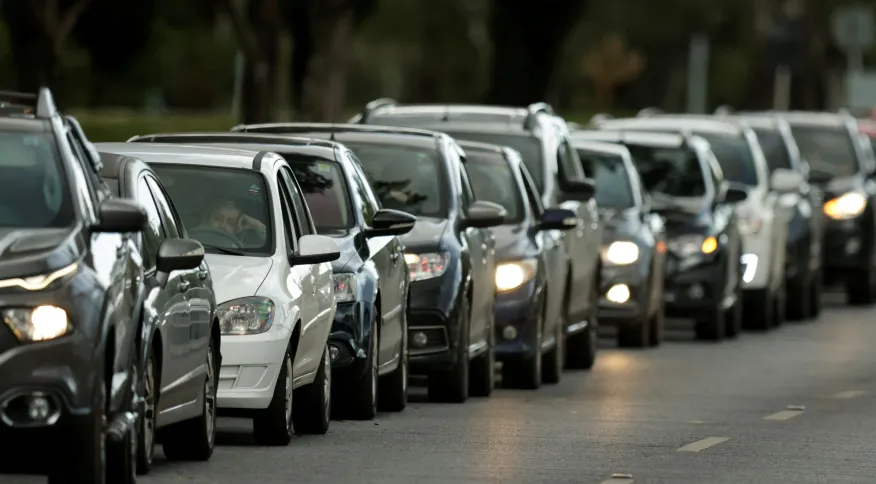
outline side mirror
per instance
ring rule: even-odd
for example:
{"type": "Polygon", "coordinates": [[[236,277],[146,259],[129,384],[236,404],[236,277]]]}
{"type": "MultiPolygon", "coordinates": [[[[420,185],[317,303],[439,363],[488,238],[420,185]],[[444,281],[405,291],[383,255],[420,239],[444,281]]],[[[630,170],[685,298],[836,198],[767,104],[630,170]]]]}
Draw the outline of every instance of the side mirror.
{"type": "Polygon", "coordinates": [[[99,209],[99,222],[91,229],[95,232],[114,232],[119,233],[136,232],[140,232],[147,223],[147,217],[145,212],[140,204],[132,200],[112,197],[104,200],[99,209]]]}
{"type": "Polygon", "coordinates": [[[156,260],[156,267],[158,271],[163,273],[168,274],[176,270],[187,270],[196,268],[203,262],[205,253],[204,248],[198,241],[191,239],[166,239],[160,244],[156,260]]]}
{"type": "Polygon", "coordinates": [[[584,178],[582,179],[578,179],[566,180],[563,184],[564,191],[567,191],[572,198],[578,201],[588,201],[594,197],[596,192],[596,182],[591,178],[584,178]]]}
{"type": "Polygon", "coordinates": [[[811,169],[809,173],[809,182],[816,184],[825,184],[829,182],[833,179],[833,175],[830,173],[823,170],[815,169],[811,169]]]}
{"type": "Polygon", "coordinates": [[[720,201],[724,203],[730,203],[730,204],[742,202],[748,198],[748,191],[741,186],[732,183],[727,185],[722,198],[720,201]]]}
{"type": "Polygon", "coordinates": [[[580,222],[575,212],[567,209],[557,208],[550,208],[544,210],[540,220],[536,227],[539,230],[569,230],[577,227],[580,222]]]}
{"type": "Polygon", "coordinates": [[[475,201],[469,208],[464,221],[467,227],[482,228],[487,228],[500,225],[505,222],[507,214],[506,210],[500,205],[491,202],[480,200],[482,201],[475,201]]]}
{"type": "Polygon", "coordinates": [[[299,251],[289,255],[289,261],[291,265],[314,264],[336,261],[340,256],[340,250],[338,245],[335,240],[327,236],[315,235],[306,235],[299,238],[299,251]]]}
{"type": "Polygon", "coordinates": [[[398,236],[403,235],[409,232],[414,228],[416,221],[416,217],[406,212],[390,209],[380,209],[373,217],[371,223],[371,228],[366,229],[365,234],[368,237],[383,236],[398,236]]]}
{"type": "Polygon", "coordinates": [[[770,189],[782,193],[790,193],[799,191],[801,187],[805,182],[803,175],[801,173],[791,170],[779,168],[774,171],[770,177],[770,189]]]}

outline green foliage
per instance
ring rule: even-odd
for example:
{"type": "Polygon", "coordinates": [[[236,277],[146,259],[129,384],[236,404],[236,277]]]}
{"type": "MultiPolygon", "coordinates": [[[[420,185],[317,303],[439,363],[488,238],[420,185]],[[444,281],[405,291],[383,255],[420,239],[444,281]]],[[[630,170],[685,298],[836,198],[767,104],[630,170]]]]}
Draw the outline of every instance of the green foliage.
{"type": "Polygon", "coordinates": [[[154,133],[202,131],[229,131],[236,122],[230,115],[206,114],[183,114],[148,116],[124,112],[104,112],[99,114],[92,112],[73,112],[90,138],[93,142],[110,142],[125,141],[133,136],[154,133]]]}

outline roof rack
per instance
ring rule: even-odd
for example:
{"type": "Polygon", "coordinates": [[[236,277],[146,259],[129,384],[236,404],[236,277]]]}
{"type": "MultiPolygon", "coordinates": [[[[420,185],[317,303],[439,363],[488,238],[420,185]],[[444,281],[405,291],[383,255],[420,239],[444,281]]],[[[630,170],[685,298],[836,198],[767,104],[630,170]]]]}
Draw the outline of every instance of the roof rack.
{"type": "Polygon", "coordinates": [[[615,119],[611,114],[603,113],[598,113],[593,115],[590,119],[590,124],[598,124],[604,121],[615,119]]]}
{"type": "Polygon", "coordinates": [[[395,106],[399,103],[391,98],[378,98],[366,104],[356,123],[363,124],[368,123],[370,116],[375,110],[386,107],[395,106]]]}
{"type": "Polygon", "coordinates": [[[661,109],[654,107],[647,107],[642,109],[637,113],[636,117],[649,117],[659,115],[664,113],[661,109]]]}
{"type": "Polygon", "coordinates": [[[727,116],[732,115],[734,111],[732,107],[728,105],[719,105],[714,112],[715,115],[720,116],[727,116]]]}
{"type": "Polygon", "coordinates": [[[58,111],[54,102],[51,91],[45,87],[41,87],[37,93],[29,93],[10,91],[0,91],[0,106],[5,108],[18,107],[23,108],[26,114],[34,114],[36,118],[49,119],[58,115],[58,111]]]}
{"type": "Polygon", "coordinates": [[[535,128],[538,114],[555,115],[553,108],[548,104],[544,102],[531,103],[526,108],[527,114],[523,125],[525,130],[531,130],[535,128]]]}
{"type": "Polygon", "coordinates": [[[189,144],[216,143],[239,143],[243,144],[259,142],[263,144],[278,144],[304,146],[310,145],[321,146],[329,146],[331,141],[293,136],[292,134],[264,133],[220,132],[193,132],[191,133],[160,133],[134,136],[128,139],[127,142],[150,143],[167,143],[174,144],[178,143],[189,144]]]}

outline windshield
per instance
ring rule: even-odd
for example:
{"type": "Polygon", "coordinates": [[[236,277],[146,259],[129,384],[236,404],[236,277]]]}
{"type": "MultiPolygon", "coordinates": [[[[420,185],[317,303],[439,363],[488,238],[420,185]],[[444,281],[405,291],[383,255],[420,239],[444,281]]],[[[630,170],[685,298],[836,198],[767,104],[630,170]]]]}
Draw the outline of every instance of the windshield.
{"type": "Polygon", "coordinates": [[[507,210],[506,223],[520,223],[523,218],[523,208],[522,201],[518,186],[510,167],[501,154],[472,151],[466,151],[467,160],[464,166],[469,177],[476,199],[488,201],[499,204],[507,210]]]}
{"type": "Polygon", "coordinates": [[[183,165],[151,164],[169,195],[187,229],[188,235],[202,243],[208,252],[238,251],[246,255],[272,255],[273,249],[272,222],[270,216],[269,196],[264,177],[253,170],[183,165]]]}
{"type": "Polygon", "coordinates": [[[792,169],[791,160],[783,138],[779,132],[774,130],[760,129],[753,129],[756,135],[759,143],[764,154],[771,173],[777,169],[792,169]]]}
{"type": "Polygon", "coordinates": [[[294,175],[303,193],[316,229],[318,233],[346,230],[353,226],[354,220],[351,209],[352,205],[350,200],[348,191],[340,165],[337,163],[311,157],[291,154],[282,154],[289,163],[294,175]]]}
{"type": "Polygon", "coordinates": [[[577,151],[586,175],[594,179],[597,187],[595,196],[597,204],[600,208],[630,208],[635,206],[631,183],[621,156],[595,152],[579,149],[577,151]]]}
{"type": "Polygon", "coordinates": [[[542,147],[539,139],[528,135],[521,135],[490,133],[470,132],[447,132],[450,136],[462,140],[481,142],[510,147],[515,150],[518,151],[531,176],[539,191],[542,192],[544,188],[544,175],[542,147]]]}
{"type": "Polygon", "coordinates": [[[743,137],[720,135],[709,133],[695,133],[709,142],[726,180],[730,182],[740,183],[745,185],[754,186],[758,184],[756,169],[750,146],[743,137]]]}
{"type": "Polygon", "coordinates": [[[43,133],[0,133],[0,227],[61,227],[73,225],[74,220],[74,212],[65,174],[53,138],[43,133]]]}
{"type": "Polygon", "coordinates": [[[694,151],[683,147],[672,148],[635,145],[627,145],[635,165],[640,174],[640,178],[647,191],[661,193],[676,197],[703,197],[706,193],[706,184],[697,155],[694,151]]]}
{"type": "Polygon", "coordinates": [[[382,145],[367,143],[344,142],[354,152],[366,174],[376,195],[384,208],[400,210],[418,216],[445,217],[447,212],[442,171],[436,150],[409,146],[382,145]]]}
{"type": "Polygon", "coordinates": [[[850,176],[858,172],[858,163],[852,139],[846,127],[796,125],[792,127],[792,133],[796,141],[802,156],[808,163],[811,169],[825,172],[835,176],[850,176]]]}

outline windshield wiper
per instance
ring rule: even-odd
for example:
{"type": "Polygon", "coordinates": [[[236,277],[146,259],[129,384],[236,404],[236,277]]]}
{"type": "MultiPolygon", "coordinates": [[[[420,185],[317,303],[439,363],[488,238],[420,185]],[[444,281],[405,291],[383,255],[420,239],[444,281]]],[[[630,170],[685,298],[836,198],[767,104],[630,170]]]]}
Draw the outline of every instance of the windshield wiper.
{"type": "Polygon", "coordinates": [[[202,243],[203,247],[208,250],[212,250],[223,254],[228,255],[245,256],[244,252],[238,250],[220,247],[202,243]]]}

